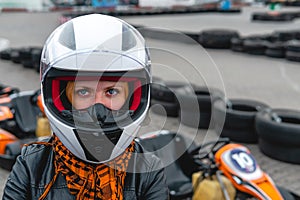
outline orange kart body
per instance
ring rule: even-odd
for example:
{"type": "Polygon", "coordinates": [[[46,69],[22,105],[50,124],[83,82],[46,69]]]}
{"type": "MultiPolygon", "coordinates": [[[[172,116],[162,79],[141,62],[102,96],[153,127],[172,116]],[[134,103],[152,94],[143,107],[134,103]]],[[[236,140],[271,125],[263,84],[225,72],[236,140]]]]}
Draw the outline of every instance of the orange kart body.
{"type": "Polygon", "coordinates": [[[0,129],[0,154],[5,154],[5,151],[6,145],[14,142],[18,140],[17,137],[16,137],[12,134],[2,129],[0,129]]]}
{"type": "Polygon", "coordinates": [[[283,198],[272,180],[266,173],[261,170],[256,161],[248,149],[244,146],[237,144],[227,144],[218,150],[215,155],[215,159],[216,163],[227,178],[229,178],[237,189],[243,192],[250,194],[255,197],[261,200],[283,200],[283,198]]]}

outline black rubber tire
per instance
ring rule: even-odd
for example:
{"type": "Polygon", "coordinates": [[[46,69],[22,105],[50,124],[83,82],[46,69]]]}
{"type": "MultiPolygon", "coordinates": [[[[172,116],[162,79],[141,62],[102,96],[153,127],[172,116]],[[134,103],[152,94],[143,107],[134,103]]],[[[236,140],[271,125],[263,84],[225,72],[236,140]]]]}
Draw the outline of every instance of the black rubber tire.
{"type": "Polygon", "coordinates": [[[190,90],[191,86],[181,82],[166,82],[161,79],[157,77],[151,85],[151,105],[158,104],[162,106],[165,110],[166,111],[155,105],[152,109],[154,113],[161,115],[165,115],[165,111],[167,116],[174,117],[178,117],[178,113],[180,108],[179,105],[177,98],[176,93],[181,90],[186,92],[190,90]]]}
{"type": "Polygon", "coordinates": [[[271,109],[263,111],[257,113],[255,121],[256,130],[259,137],[259,147],[262,152],[266,155],[272,158],[285,162],[300,164],[300,156],[299,158],[300,150],[300,112],[298,111],[287,109],[271,109]]]}
{"type": "Polygon", "coordinates": [[[285,41],[295,40],[297,39],[297,35],[299,35],[299,31],[291,30],[287,31],[276,31],[272,34],[277,38],[278,41],[287,42],[285,41]]]}
{"type": "Polygon", "coordinates": [[[33,62],[30,60],[22,60],[21,63],[24,68],[33,68],[33,62]]]}
{"type": "Polygon", "coordinates": [[[234,30],[217,29],[213,29],[211,30],[206,30],[202,31],[199,35],[199,43],[205,48],[225,49],[230,49],[231,45],[231,39],[239,37],[239,33],[238,32],[234,30]]]}
{"type": "Polygon", "coordinates": [[[286,44],[286,50],[289,51],[296,52],[300,52],[300,40],[290,40],[292,41],[288,41],[286,44]]]}
{"type": "Polygon", "coordinates": [[[253,129],[249,130],[237,129],[228,129],[224,128],[221,133],[220,137],[227,138],[228,138],[232,141],[236,142],[241,143],[253,144],[258,142],[258,138],[257,134],[253,129]]]}
{"type": "Polygon", "coordinates": [[[153,99],[168,102],[173,102],[177,101],[176,95],[175,94],[176,90],[184,88],[188,86],[184,83],[180,82],[164,82],[161,80],[162,81],[153,82],[151,85],[151,99],[153,99]]]}
{"type": "Polygon", "coordinates": [[[255,20],[260,21],[290,21],[294,19],[294,16],[288,13],[280,13],[276,15],[267,13],[253,13],[252,16],[252,20],[255,21],[255,20]]]}
{"type": "Polygon", "coordinates": [[[290,61],[293,61],[300,62],[300,52],[290,51],[286,51],[286,53],[285,58],[290,61]]]}
{"type": "Polygon", "coordinates": [[[29,47],[23,47],[25,48],[21,48],[19,51],[19,57],[20,55],[21,62],[29,60],[31,60],[31,48],[29,47]]]}
{"type": "Polygon", "coordinates": [[[231,50],[237,52],[244,52],[244,48],[243,43],[244,39],[242,38],[232,38],[231,41],[231,50]]]}
{"type": "Polygon", "coordinates": [[[285,43],[281,42],[271,43],[272,42],[266,44],[266,46],[265,55],[270,57],[279,58],[284,58],[286,53],[286,47],[285,43]]]}
{"type": "Polygon", "coordinates": [[[185,32],[185,34],[195,41],[198,42],[199,40],[199,33],[193,33],[185,32]]]}
{"type": "Polygon", "coordinates": [[[221,130],[221,137],[229,137],[233,141],[245,143],[256,143],[258,140],[257,134],[255,128],[255,119],[256,113],[262,110],[269,108],[269,106],[262,102],[254,100],[240,99],[231,99],[226,102],[226,108],[223,100],[219,100],[215,101],[213,105],[214,121],[215,127],[221,130]],[[219,119],[218,116],[225,116],[224,126],[222,127],[222,119],[219,119]]]}
{"type": "Polygon", "coordinates": [[[38,49],[33,49],[31,53],[32,55],[32,59],[33,67],[36,71],[37,72],[41,71],[40,70],[40,61],[42,52],[42,48],[38,49]]]}
{"type": "Polygon", "coordinates": [[[161,115],[165,115],[165,114],[170,117],[178,117],[179,105],[177,101],[175,102],[171,102],[163,101],[155,99],[151,99],[150,105],[151,105],[150,109],[155,113],[161,115]],[[160,105],[160,106],[154,106],[157,104],[160,105]],[[165,109],[163,109],[160,107],[161,106],[165,109]]]}
{"type": "Polygon", "coordinates": [[[17,64],[21,63],[21,61],[19,51],[18,49],[12,49],[11,51],[11,55],[10,53],[11,60],[12,62],[17,64]]]}
{"type": "Polygon", "coordinates": [[[250,39],[245,39],[243,43],[244,49],[245,52],[249,54],[256,55],[263,55],[265,54],[266,46],[266,42],[264,40],[256,39],[258,40],[250,39]]]}
{"type": "Polygon", "coordinates": [[[208,129],[211,121],[211,113],[209,112],[194,112],[183,110],[180,111],[178,115],[179,121],[183,124],[187,126],[202,129],[208,129]]]}
{"type": "Polygon", "coordinates": [[[293,61],[300,62],[300,41],[298,40],[291,40],[286,43],[286,51],[285,58],[288,60],[293,61]]]}
{"type": "Polygon", "coordinates": [[[194,86],[194,91],[192,91],[195,95],[196,96],[183,92],[185,91],[181,91],[177,92],[180,106],[179,119],[180,122],[188,126],[196,128],[200,128],[205,129],[209,128],[210,122],[211,122],[212,104],[216,99],[220,98],[224,99],[224,93],[219,90],[215,88],[211,88],[196,86],[194,86]],[[195,109],[198,105],[199,110],[195,109]],[[197,105],[194,104],[197,103],[197,105]]]}
{"type": "Polygon", "coordinates": [[[3,60],[10,60],[11,58],[11,49],[4,49],[6,50],[2,50],[0,53],[0,58],[3,60]]]}
{"type": "Polygon", "coordinates": [[[217,101],[214,105],[214,109],[220,112],[225,113],[226,113],[226,117],[224,127],[230,129],[247,129],[254,128],[254,125],[256,113],[269,107],[268,105],[262,102],[256,100],[242,99],[229,99],[226,103],[226,109],[225,111],[223,107],[218,106],[217,101]]]}

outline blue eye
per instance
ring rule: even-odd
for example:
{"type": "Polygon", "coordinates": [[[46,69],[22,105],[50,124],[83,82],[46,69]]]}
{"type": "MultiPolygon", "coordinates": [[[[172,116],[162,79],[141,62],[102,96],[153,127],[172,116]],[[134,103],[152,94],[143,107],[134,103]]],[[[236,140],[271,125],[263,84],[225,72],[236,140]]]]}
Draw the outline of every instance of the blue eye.
{"type": "Polygon", "coordinates": [[[81,89],[77,91],[78,94],[82,96],[84,96],[88,95],[89,91],[85,89],[81,89]]]}
{"type": "Polygon", "coordinates": [[[119,90],[114,88],[110,88],[112,89],[108,89],[107,92],[109,95],[115,95],[119,93],[119,90]]]}

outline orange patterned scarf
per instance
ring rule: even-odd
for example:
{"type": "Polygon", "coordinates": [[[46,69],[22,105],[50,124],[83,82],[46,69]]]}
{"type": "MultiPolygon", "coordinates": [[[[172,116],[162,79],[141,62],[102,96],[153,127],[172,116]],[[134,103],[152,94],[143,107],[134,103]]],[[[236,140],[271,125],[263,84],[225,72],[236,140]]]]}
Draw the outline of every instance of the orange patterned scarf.
{"type": "Polygon", "coordinates": [[[134,142],[132,142],[125,152],[115,159],[109,163],[96,165],[86,163],[82,161],[73,155],[62,143],[58,138],[58,137],[54,135],[54,139],[52,145],[54,147],[55,157],[55,174],[51,182],[47,185],[43,194],[39,199],[41,200],[45,198],[56,179],[59,172],[65,176],[69,190],[72,195],[75,195],[77,200],[97,199],[106,200],[123,200],[123,189],[127,166],[131,156],[131,152],[133,152],[134,148],[134,142]]]}

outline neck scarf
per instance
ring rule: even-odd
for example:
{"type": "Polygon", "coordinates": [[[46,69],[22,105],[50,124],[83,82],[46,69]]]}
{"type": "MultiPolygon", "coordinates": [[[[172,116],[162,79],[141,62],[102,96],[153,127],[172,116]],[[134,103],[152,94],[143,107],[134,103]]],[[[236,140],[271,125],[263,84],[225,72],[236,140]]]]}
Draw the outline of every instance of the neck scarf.
{"type": "Polygon", "coordinates": [[[62,143],[57,136],[53,135],[54,139],[52,145],[54,150],[55,156],[54,164],[55,166],[55,174],[52,180],[47,184],[44,192],[38,200],[43,200],[47,195],[55,181],[60,171],[66,179],[67,185],[71,194],[76,196],[76,200],[98,199],[105,200],[123,200],[123,189],[127,166],[131,156],[130,152],[134,152],[134,142],[131,143],[124,153],[112,161],[104,164],[91,164],[84,162],[73,155],[62,143]]]}

